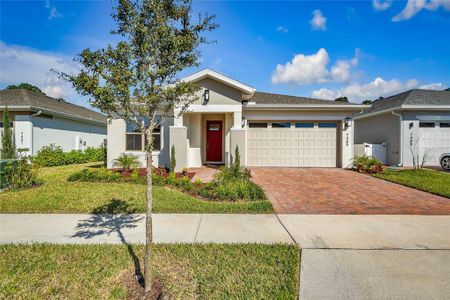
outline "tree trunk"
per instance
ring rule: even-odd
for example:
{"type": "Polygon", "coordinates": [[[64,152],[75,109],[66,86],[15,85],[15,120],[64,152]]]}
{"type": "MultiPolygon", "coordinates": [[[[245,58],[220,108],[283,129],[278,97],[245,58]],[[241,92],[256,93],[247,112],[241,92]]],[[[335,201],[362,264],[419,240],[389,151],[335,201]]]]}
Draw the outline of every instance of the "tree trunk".
{"type": "MultiPolygon", "coordinates": [[[[153,236],[152,227],[152,154],[151,147],[146,148],[146,160],[147,164],[146,166],[147,170],[146,181],[147,186],[146,191],[146,240],[145,247],[144,270],[144,282],[145,292],[149,292],[152,288],[152,274],[151,269],[152,245],[152,234],[153,236]]],[[[151,144],[152,135],[147,133],[147,139],[151,144]]]]}

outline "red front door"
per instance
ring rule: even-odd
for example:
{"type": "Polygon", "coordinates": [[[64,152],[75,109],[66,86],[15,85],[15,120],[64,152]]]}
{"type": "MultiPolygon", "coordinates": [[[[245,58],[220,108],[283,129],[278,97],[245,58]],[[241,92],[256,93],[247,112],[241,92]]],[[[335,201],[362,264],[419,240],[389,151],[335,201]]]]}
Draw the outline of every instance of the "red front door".
{"type": "Polygon", "coordinates": [[[206,136],[206,160],[209,162],[222,162],[222,121],[207,121],[206,136]]]}

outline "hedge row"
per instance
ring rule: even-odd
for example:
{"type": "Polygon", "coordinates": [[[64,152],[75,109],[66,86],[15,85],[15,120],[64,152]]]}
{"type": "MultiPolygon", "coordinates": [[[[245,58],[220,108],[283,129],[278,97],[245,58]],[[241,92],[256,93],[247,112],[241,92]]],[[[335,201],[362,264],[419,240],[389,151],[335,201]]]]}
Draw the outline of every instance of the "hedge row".
{"type": "Polygon", "coordinates": [[[45,146],[39,150],[33,158],[33,162],[40,166],[46,167],[55,166],[84,163],[88,162],[105,161],[105,149],[102,147],[89,147],[83,151],[77,150],[73,150],[69,152],[64,152],[61,147],[54,144],[50,144],[49,146],[45,146]]]}

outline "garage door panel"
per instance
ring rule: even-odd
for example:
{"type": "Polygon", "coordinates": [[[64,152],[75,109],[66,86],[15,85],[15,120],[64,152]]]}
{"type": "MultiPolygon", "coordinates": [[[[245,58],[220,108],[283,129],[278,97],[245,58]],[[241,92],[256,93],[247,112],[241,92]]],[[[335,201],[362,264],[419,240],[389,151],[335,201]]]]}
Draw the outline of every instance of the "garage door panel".
{"type": "Polygon", "coordinates": [[[419,151],[421,158],[426,152],[430,158],[426,165],[439,165],[439,158],[441,154],[450,152],[450,128],[438,128],[420,128],[419,133],[419,151]]]}
{"type": "Polygon", "coordinates": [[[248,128],[248,166],[280,166],[303,167],[336,167],[336,158],[337,128],[272,128],[248,128]]]}

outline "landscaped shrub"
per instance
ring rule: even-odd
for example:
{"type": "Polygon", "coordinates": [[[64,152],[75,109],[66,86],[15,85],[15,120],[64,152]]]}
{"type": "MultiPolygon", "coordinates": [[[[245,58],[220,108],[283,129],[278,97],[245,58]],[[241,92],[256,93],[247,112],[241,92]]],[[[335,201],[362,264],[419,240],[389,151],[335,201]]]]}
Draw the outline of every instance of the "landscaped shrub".
{"type": "MultiPolygon", "coordinates": [[[[92,170],[86,168],[81,171],[72,174],[68,177],[68,181],[98,182],[120,182],[141,184],[145,184],[146,182],[145,172],[140,174],[139,170],[134,170],[130,173],[123,173],[114,170],[110,170],[103,168],[92,170]]],[[[164,185],[166,181],[165,181],[164,177],[156,175],[152,175],[153,185],[164,185]]]]}
{"type": "Polygon", "coordinates": [[[64,152],[61,147],[54,144],[51,144],[40,149],[37,153],[32,159],[34,163],[40,166],[48,167],[55,166],[84,163],[89,162],[103,161],[105,153],[101,147],[96,148],[90,147],[83,151],[79,150],[73,150],[69,152],[64,152]]]}
{"type": "Polygon", "coordinates": [[[42,180],[38,179],[38,168],[30,163],[28,158],[24,156],[18,159],[16,163],[11,162],[7,164],[6,171],[6,175],[7,185],[9,189],[14,190],[18,190],[28,188],[42,184],[42,180]]]}
{"type": "Polygon", "coordinates": [[[123,154],[118,157],[118,158],[113,160],[113,166],[116,167],[122,168],[126,170],[129,170],[137,168],[140,166],[140,163],[135,155],[127,154],[123,154]]]}
{"type": "Polygon", "coordinates": [[[379,173],[383,172],[383,163],[376,159],[375,157],[371,156],[363,156],[359,157],[355,157],[354,160],[354,169],[359,172],[366,173],[379,173]]]}

